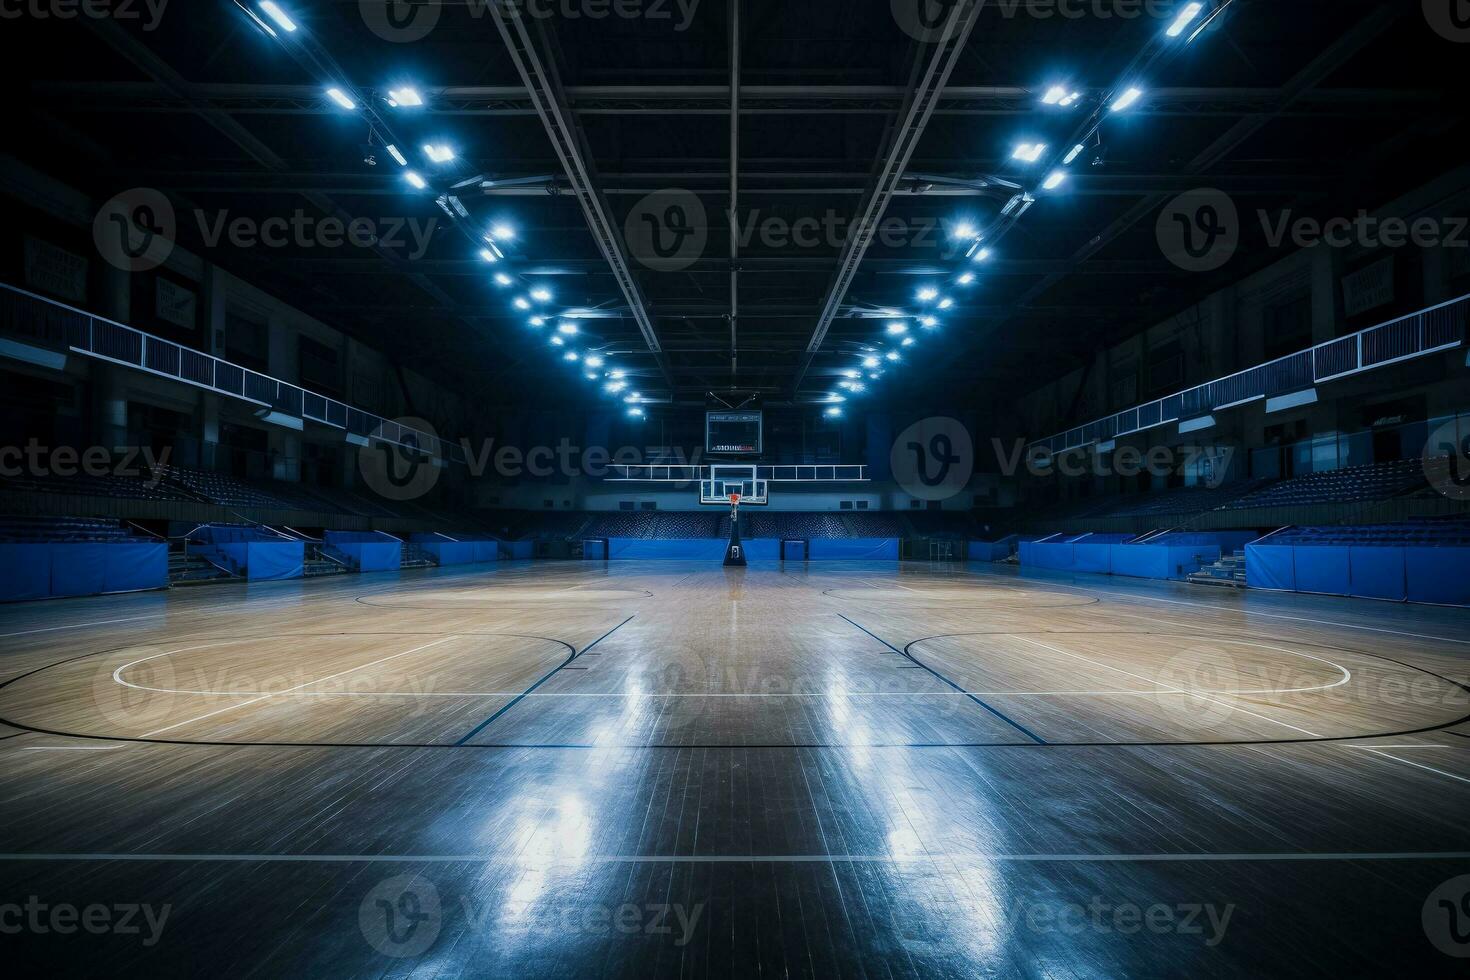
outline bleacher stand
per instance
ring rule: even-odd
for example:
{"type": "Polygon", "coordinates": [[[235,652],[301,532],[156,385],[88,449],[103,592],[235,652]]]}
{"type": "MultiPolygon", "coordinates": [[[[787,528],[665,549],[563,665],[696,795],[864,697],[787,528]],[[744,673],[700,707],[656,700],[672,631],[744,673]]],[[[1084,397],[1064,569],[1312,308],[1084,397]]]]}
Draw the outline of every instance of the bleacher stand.
{"type": "Polygon", "coordinates": [[[861,538],[900,538],[905,536],[906,532],[901,522],[895,515],[875,512],[844,514],[844,518],[851,530],[851,536],[861,538]]]}
{"type": "Polygon", "coordinates": [[[805,513],[757,511],[752,508],[749,513],[742,515],[747,524],[742,530],[743,536],[750,539],[838,539],[850,537],[850,532],[838,514],[826,512],[805,513]]]}
{"type": "Polygon", "coordinates": [[[0,518],[0,540],[21,543],[123,542],[142,538],[120,521],[96,518],[54,517],[23,518],[19,517],[0,518]]]}
{"type": "Polygon", "coordinates": [[[1270,485],[1225,504],[1221,509],[1230,510],[1265,507],[1367,502],[1389,499],[1422,488],[1426,483],[1421,460],[1409,459],[1314,473],[1270,485]]]}
{"type": "Polygon", "coordinates": [[[163,481],[156,482],[150,477],[79,474],[65,477],[53,475],[43,476],[21,475],[0,479],[0,490],[12,493],[32,493],[54,495],[94,496],[141,501],[200,501],[200,497],[163,481]]]}

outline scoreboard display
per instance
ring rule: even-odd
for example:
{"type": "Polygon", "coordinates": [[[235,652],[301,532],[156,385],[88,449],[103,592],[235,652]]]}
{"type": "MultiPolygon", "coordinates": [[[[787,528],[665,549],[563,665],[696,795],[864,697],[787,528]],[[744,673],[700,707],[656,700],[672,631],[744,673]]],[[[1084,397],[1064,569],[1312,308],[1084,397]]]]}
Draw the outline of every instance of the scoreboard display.
{"type": "Polygon", "coordinates": [[[763,413],[758,411],[709,411],[706,417],[706,452],[712,454],[758,454],[762,453],[763,413]]]}

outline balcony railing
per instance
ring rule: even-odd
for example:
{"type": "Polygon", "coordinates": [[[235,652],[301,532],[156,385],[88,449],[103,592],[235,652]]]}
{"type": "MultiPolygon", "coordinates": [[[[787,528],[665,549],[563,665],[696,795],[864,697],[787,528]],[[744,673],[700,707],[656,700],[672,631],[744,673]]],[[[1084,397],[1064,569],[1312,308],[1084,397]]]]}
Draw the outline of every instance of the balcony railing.
{"type": "Polygon", "coordinates": [[[1306,390],[1318,384],[1377,369],[1404,360],[1454,348],[1464,342],[1470,305],[1469,295],[1313,347],[1031,443],[1057,453],[1170,423],[1178,422],[1251,401],[1306,390]]]}
{"type": "Polygon", "coordinates": [[[364,439],[372,439],[419,450],[441,458],[464,461],[461,448],[434,436],[249,369],[0,282],[0,332],[48,349],[72,352],[154,374],[253,404],[295,418],[308,419],[364,439]]]}

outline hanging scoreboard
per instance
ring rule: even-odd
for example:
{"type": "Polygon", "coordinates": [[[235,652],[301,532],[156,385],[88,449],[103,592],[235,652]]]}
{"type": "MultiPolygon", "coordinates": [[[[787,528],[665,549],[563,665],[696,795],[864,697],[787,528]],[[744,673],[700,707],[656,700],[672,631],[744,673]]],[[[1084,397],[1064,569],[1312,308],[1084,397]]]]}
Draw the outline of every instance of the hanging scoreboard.
{"type": "Polygon", "coordinates": [[[760,454],[763,450],[763,413],[758,411],[709,411],[706,416],[706,452],[712,454],[760,454]]]}

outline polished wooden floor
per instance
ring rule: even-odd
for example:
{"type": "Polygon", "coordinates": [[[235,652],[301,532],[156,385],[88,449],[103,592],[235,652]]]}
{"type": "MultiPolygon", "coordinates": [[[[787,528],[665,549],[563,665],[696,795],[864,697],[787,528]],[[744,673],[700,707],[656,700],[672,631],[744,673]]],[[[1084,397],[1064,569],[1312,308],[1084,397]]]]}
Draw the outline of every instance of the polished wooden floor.
{"type": "Polygon", "coordinates": [[[7,963],[110,975],[652,977],[1008,977],[1464,975],[1469,960],[1470,869],[1470,611],[1314,597],[1226,593],[1171,584],[947,566],[839,563],[725,569],[703,563],[524,564],[0,607],[0,947],[7,963]]]}

